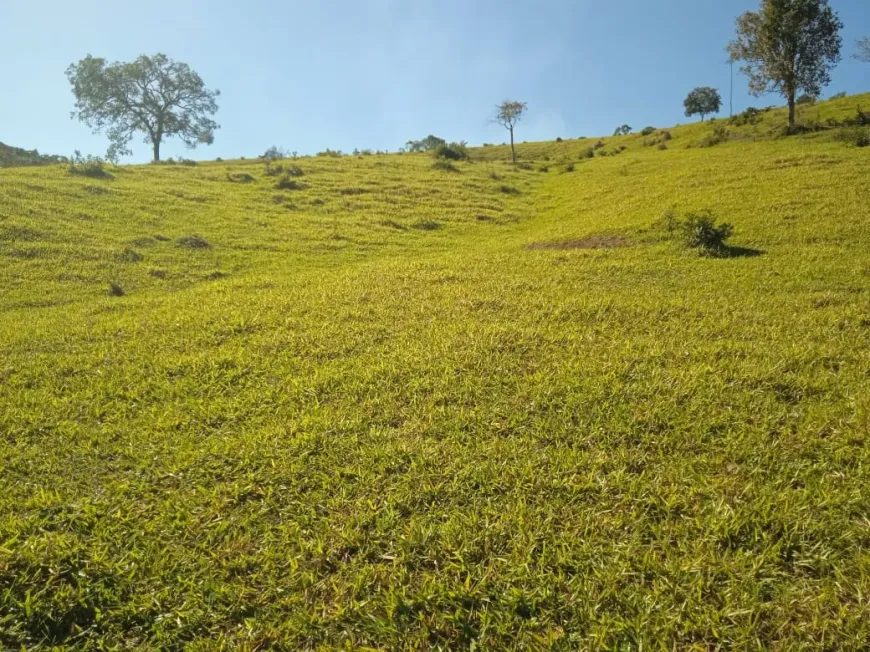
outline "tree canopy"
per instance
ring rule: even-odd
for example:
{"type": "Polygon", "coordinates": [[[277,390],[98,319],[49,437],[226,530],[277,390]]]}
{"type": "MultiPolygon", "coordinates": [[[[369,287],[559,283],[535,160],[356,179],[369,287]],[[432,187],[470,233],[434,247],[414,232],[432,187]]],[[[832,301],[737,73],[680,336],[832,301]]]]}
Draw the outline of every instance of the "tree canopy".
{"type": "Polygon", "coordinates": [[[685,114],[688,118],[694,115],[701,115],[702,122],[707,115],[718,113],[721,107],[722,100],[718,90],[710,87],[699,87],[692,90],[684,101],[685,114]]]}
{"type": "Polygon", "coordinates": [[[517,123],[521,121],[527,109],[527,103],[523,102],[506,100],[496,107],[496,112],[495,121],[503,126],[510,132],[512,160],[516,164],[516,157],[514,139],[514,129],[517,123]]]}
{"type": "Polygon", "coordinates": [[[870,37],[864,37],[857,42],[854,57],[856,59],[863,62],[870,63],[870,37]]]}
{"type": "Polygon", "coordinates": [[[812,96],[820,96],[822,89],[830,83],[830,71],[840,59],[842,23],[830,6],[828,0],[762,0],[760,11],[743,13],[736,21],[737,37],[727,48],[734,59],[745,62],[741,70],[748,78],[750,91],[756,96],[774,91],[786,97],[789,107],[789,123],[792,128],[795,123],[795,105],[798,92],[803,91],[812,96]]]}
{"type": "Polygon", "coordinates": [[[441,146],[446,145],[446,141],[434,135],[430,135],[419,141],[409,140],[406,144],[408,151],[413,152],[431,151],[436,149],[441,146]]]}
{"type": "Polygon", "coordinates": [[[632,132],[632,128],[629,125],[625,124],[616,128],[614,132],[614,136],[628,135],[632,132]]]}
{"type": "Polygon", "coordinates": [[[220,91],[207,89],[201,77],[186,64],[173,61],[162,53],[151,57],[143,55],[132,62],[107,63],[105,59],[88,56],[68,68],[66,72],[76,100],[75,111],[71,114],[93,129],[95,133],[105,130],[110,143],[107,156],[111,161],[132,153],[128,146],[136,133],[144,134],[144,142],[152,145],[154,160],[159,162],[161,142],[166,138],[178,137],[190,148],[203,144],[211,144],[219,125],[211,119],[218,109],[216,101],[220,91]]]}

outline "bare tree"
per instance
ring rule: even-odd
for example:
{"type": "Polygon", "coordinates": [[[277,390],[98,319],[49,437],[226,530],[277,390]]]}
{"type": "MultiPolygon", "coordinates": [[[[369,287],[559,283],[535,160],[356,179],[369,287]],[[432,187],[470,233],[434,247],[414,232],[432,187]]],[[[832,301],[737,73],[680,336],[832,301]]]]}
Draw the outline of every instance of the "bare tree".
{"type": "Polygon", "coordinates": [[[496,111],[495,121],[507,129],[510,133],[512,161],[516,165],[516,159],[514,135],[514,128],[522,119],[527,109],[527,103],[515,101],[506,101],[497,106],[496,111]]]}

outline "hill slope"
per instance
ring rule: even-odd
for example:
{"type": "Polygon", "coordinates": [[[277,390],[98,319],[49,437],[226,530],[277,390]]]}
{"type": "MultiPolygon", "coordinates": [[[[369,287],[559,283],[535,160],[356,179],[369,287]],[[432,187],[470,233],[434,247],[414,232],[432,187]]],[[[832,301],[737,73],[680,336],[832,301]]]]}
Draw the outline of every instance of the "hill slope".
{"type": "MultiPolygon", "coordinates": [[[[673,128],[665,150],[643,144],[643,135],[603,140],[608,157],[579,158],[596,141],[521,145],[532,169],[512,170],[497,147],[481,149],[456,172],[434,170],[425,155],[301,160],[296,190],[281,190],[258,162],[109,169],[105,178],[71,177],[62,166],[0,173],[0,644],[263,649],[273,647],[607,648],[644,646],[865,648],[870,642],[870,493],[870,391],[870,215],[867,150],[845,147],[826,132],[771,140],[772,122],[732,127],[727,142],[699,149],[716,124],[673,128]],[[735,225],[733,257],[705,258],[669,239],[659,223],[665,210],[709,210],[735,225]],[[125,296],[106,294],[113,282],[125,296]]],[[[814,106],[820,113],[855,111],[851,101],[814,106]]]]}

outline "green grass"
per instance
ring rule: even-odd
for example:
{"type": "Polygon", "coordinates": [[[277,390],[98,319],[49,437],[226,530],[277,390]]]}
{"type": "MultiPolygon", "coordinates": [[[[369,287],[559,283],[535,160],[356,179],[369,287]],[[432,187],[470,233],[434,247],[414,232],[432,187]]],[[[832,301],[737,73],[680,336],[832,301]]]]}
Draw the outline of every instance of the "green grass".
{"type": "MultiPolygon", "coordinates": [[[[500,147],[479,148],[456,172],[434,169],[428,155],[300,159],[302,190],[277,190],[258,162],[111,168],[105,180],[70,176],[64,167],[0,171],[0,542],[0,648],[260,649],[365,648],[519,649],[760,648],[866,649],[870,643],[870,156],[835,141],[833,131],[775,139],[780,110],[713,147],[697,147],[714,125],[676,127],[664,152],[635,136],[607,139],[603,152],[627,145],[620,155],[581,160],[579,153],[598,140],[519,145],[532,170],[513,170],[500,147]],[[659,221],[671,207],[679,213],[706,209],[735,226],[735,257],[705,258],[666,237],[659,221]],[[577,164],[574,173],[560,174],[560,160],[577,164]]],[[[811,107],[821,118],[847,114],[864,96],[811,107]]]]}

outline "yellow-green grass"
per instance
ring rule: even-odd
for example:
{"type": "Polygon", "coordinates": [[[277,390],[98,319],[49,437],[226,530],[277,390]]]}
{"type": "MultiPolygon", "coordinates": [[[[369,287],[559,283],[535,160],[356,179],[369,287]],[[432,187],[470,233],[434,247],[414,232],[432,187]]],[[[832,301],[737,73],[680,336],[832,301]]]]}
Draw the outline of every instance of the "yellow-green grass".
{"type": "Polygon", "coordinates": [[[84,179],[55,168],[0,171],[0,601],[0,646],[162,649],[440,649],[762,648],[865,649],[870,643],[870,161],[867,151],[836,143],[829,132],[774,139],[756,133],[708,148],[691,147],[716,126],[674,127],[668,151],[643,146],[639,136],[618,156],[586,160],[564,174],[558,160],[577,141],[519,146],[533,170],[513,170],[495,148],[481,148],[455,172],[433,170],[426,155],[299,160],[305,190],[279,191],[260,162],[109,168],[112,179],[84,179]],[[733,257],[705,258],[666,237],[658,222],[669,207],[679,213],[706,208],[735,225],[733,257]],[[195,233],[212,248],[181,248],[176,239],[195,233]],[[571,249],[579,240],[621,246],[571,249]],[[255,176],[251,184],[229,182],[228,173],[255,176]],[[125,296],[108,296],[109,282],[125,296]]]}

